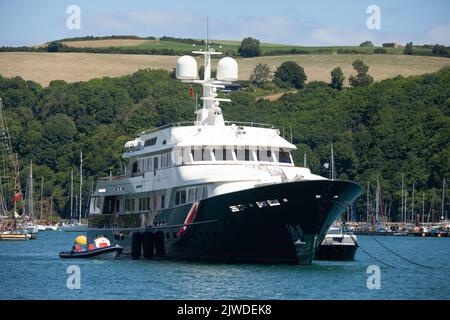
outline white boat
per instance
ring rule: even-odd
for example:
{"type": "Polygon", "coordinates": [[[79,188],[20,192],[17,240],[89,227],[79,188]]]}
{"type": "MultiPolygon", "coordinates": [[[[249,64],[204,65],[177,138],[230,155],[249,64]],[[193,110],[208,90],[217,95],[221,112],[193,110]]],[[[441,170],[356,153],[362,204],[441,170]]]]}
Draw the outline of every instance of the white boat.
{"type": "Polygon", "coordinates": [[[87,224],[85,224],[78,222],[70,222],[72,223],[64,224],[62,225],[61,230],[65,232],[83,232],[87,231],[87,224]]]}
{"type": "Polygon", "coordinates": [[[58,226],[56,225],[48,225],[46,226],[45,227],[45,231],[56,231],[58,230],[58,226]]]}
{"type": "Polygon", "coordinates": [[[25,229],[28,234],[36,234],[40,231],[39,230],[38,226],[33,224],[28,224],[30,225],[27,225],[25,229]]]}
{"type": "Polygon", "coordinates": [[[356,235],[350,234],[343,232],[343,227],[331,227],[328,231],[324,239],[321,244],[317,250],[316,255],[316,260],[328,260],[349,261],[354,260],[355,255],[358,247],[357,239],[356,235]]]}
{"type": "Polygon", "coordinates": [[[46,227],[48,226],[45,225],[40,224],[36,225],[36,226],[38,230],[38,231],[43,232],[41,231],[46,231],[46,227]]]}

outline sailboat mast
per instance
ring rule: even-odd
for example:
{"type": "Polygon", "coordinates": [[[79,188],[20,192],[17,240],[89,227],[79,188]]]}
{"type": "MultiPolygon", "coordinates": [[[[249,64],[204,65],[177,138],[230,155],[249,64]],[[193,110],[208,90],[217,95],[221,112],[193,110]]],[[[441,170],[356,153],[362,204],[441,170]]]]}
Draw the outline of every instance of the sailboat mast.
{"type": "Polygon", "coordinates": [[[71,170],[71,181],[70,198],[70,217],[72,220],[73,216],[73,167],[71,170]]]}
{"type": "Polygon", "coordinates": [[[425,212],[425,192],[422,192],[422,222],[423,224],[425,220],[424,216],[425,212]]]}
{"type": "Polygon", "coordinates": [[[79,212],[79,221],[81,224],[82,206],[82,186],[83,178],[82,174],[83,170],[83,166],[82,149],[80,152],[80,189],[79,212]]]}
{"type": "MultiPolygon", "coordinates": [[[[444,177],[442,184],[442,195],[441,212],[441,219],[443,220],[444,218],[445,201],[445,179],[444,177]]],[[[446,219],[448,217],[446,216],[445,216],[446,219]]]]}
{"type": "Polygon", "coordinates": [[[402,179],[401,196],[401,221],[402,221],[406,220],[404,218],[404,208],[403,210],[404,202],[404,175],[402,172],[402,179]]]}
{"type": "Polygon", "coordinates": [[[40,208],[40,220],[42,220],[43,214],[43,190],[44,182],[44,178],[45,177],[41,176],[41,191],[40,208]]]}
{"type": "Polygon", "coordinates": [[[415,180],[413,183],[412,195],[411,206],[412,213],[411,211],[411,222],[414,222],[415,219],[414,214],[414,204],[415,188],[415,180]]]}
{"type": "Polygon", "coordinates": [[[368,224],[369,221],[369,214],[370,198],[370,183],[368,180],[367,185],[367,195],[366,212],[366,220],[368,224]]]}
{"type": "Polygon", "coordinates": [[[379,221],[379,217],[380,199],[380,189],[379,178],[377,175],[377,180],[376,197],[376,207],[375,211],[376,219],[377,223],[379,221]]]}
{"type": "Polygon", "coordinates": [[[33,199],[33,180],[32,165],[32,161],[30,161],[29,181],[29,215],[31,220],[34,220],[34,216],[33,199]]]}

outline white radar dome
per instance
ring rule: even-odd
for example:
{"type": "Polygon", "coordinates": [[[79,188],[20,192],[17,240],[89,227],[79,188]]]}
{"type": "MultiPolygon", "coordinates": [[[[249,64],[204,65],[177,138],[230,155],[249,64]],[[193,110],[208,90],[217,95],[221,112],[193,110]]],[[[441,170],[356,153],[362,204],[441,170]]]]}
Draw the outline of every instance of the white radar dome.
{"type": "Polygon", "coordinates": [[[197,63],[196,61],[193,57],[186,55],[177,59],[176,66],[176,75],[177,79],[185,80],[189,80],[196,79],[197,77],[197,63]]]}
{"type": "Polygon", "coordinates": [[[225,57],[221,59],[220,59],[217,66],[217,78],[218,80],[227,81],[234,81],[238,80],[238,65],[235,59],[234,59],[230,57],[225,57]]]}

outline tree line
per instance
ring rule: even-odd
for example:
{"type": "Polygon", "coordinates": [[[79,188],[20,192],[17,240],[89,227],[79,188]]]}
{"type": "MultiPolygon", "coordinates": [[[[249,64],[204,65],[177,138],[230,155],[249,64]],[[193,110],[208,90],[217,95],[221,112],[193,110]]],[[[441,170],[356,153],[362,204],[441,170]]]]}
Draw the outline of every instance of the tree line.
{"type": "MultiPolygon", "coordinates": [[[[301,84],[297,93],[288,93],[276,101],[257,99],[253,92],[242,90],[230,94],[231,104],[221,104],[226,120],[273,123],[288,140],[292,129],[292,141],[298,148],[294,153],[295,163],[303,165],[303,154],[307,154],[307,165],[313,172],[326,176],[330,174],[323,164],[330,161],[330,143],[334,145],[337,178],[353,180],[365,186],[368,181],[373,186],[379,176],[384,199],[397,209],[400,200],[401,174],[405,174],[406,185],[410,187],[414,181],[416,190],[425,191],[429,200],[434,188],[439,189],[443,177],[450,181],[450,84],[450,68],[435,73],[405,78],[401,76],[368,85],[368,67],[358,62],[353,66],[361,70],[353,80],[362,84],[349,88],[341,88],[343,74],[334,69],[334,81],[327,83],[317,82],[305,83],[306,77],[298,76],[292,64],[278,69],[275,75],[281,85],[295,86],[301,84]]],[[[85,82],[67,83],[63,81],[53,81],[46,87],[17,77],[11,78],[0,77],[0,95],[3,101],[14,150],[21,160],[21,182],[24,190],[28,173],[28,163],[32,160],[35,179],[45,178],[44,197],[52,195],[55,210],[67,218],[69,210],[70,176],[71,169],[78,175],[79,153],[83,149],[86,181],[84,191],[85,197],[89,194],[92,182],[98,177],[121,173],[124,164],[121,159],[124,143],[134,138],[137,132],[174,122],[194,120],[195,100],[189,94],[189,85],[176,81],[169,71],[146,69],[123,77],[94,79],[85,82]]],[[[363,212],[364,196],[357,201],[358,212],[363,212]]],[[[193,88],[200,94],[201,88],[193,88]]]]}

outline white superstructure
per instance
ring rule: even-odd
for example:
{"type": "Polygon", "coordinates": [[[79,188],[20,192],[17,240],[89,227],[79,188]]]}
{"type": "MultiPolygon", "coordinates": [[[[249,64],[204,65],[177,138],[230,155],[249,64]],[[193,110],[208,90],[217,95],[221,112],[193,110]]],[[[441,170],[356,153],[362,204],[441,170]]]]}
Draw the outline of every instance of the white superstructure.
{"type": "Polygon", "coordinates": [[[91,203],[90,214],[110,213],[123,214],[144,212],[172,207],[222,194],[256,187],[262,185],[301,180],[321,180],[325,178],[311,173],[309,169],[295,166],[291,154],[297,147],[280,136],[280,131],[268,125],[252,123],[225,122],[219,104],[231,100],[218,97],[218,91],[238,78],[238,66],[233,58],[225,57],[218,61],[217,79],[211,78],[211,56],[221,54],[209,48],[209,50],[192,52],[204,56],[204,80],[197,79],[197,61],[188,55],[178,58],[176,74],[182,81],[202,85],[203,89],[202,106],[196,110],[196,121],[171,124],[161,128],[140,133],[137,138],[124,144],[126,149],[123,157],[128,163],[122,176],[104,178],[97,183],[94,199],[91,203]]]}

